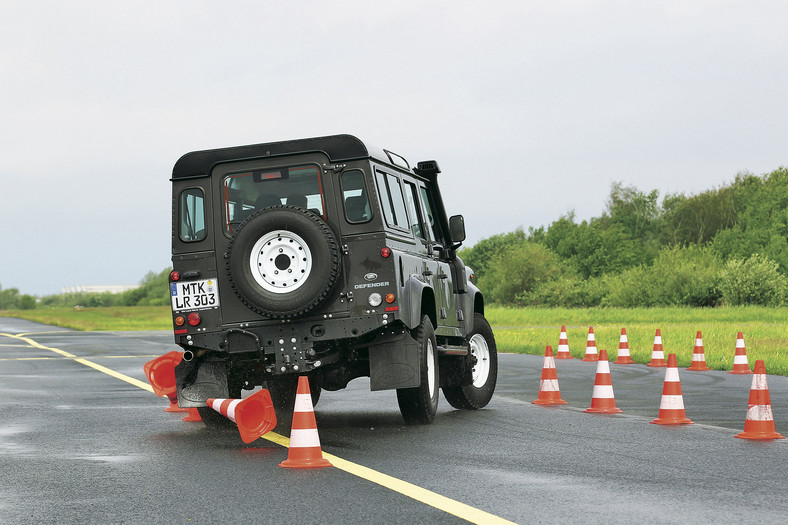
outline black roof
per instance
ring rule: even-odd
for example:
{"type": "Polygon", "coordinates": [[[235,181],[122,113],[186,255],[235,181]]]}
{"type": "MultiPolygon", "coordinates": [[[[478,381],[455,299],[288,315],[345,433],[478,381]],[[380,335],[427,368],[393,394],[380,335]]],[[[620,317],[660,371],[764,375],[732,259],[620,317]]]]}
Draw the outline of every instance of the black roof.
{"type": "Polygon", "coordinates": [[[177,161],[173,169],[172,179],[196,177],[208,175],[216,164],[224,162],[278,156],[298,153],[321,152],[327,155],[331,162],[340,162],[372,157],[384,160],[388,158],[384,151],[364,144],[361,140],[351,135],[343,134],[337,135],[224,148],[191,152],[184,155],[177,161]]]}

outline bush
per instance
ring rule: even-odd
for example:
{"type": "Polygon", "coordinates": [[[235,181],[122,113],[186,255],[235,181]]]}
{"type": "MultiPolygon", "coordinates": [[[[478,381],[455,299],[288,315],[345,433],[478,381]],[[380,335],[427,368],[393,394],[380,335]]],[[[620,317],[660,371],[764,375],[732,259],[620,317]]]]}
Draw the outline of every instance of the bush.
{"type": "Polygon", "coordinates": [[[728,261],[721,273],[720,288],[725,302],[730,305],[752,305],[777,306],[785,303],[788,292],[788,279],[778,272],[778,263],[760,254],[755,254],[745,260],[741,259],[732,259],[728,261]]]}

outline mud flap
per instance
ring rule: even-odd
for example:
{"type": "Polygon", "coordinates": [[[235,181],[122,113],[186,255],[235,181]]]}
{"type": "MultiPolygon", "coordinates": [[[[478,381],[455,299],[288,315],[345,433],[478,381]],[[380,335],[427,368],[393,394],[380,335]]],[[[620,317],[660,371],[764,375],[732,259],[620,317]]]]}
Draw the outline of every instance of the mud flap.
{"type": "Polygon", "coordinates": [[[182,361],[175,369],[175,373],[179,406],[186,408],[206,406],[205,401],[209,398],[229,398],[226,361],[205,361],[195,360],[190,362],[182,361]]]}
{"type": "Polygon", "coordinates": [[[371,391],[404,388],[412,388],[420,386],[420,370],[419,347],[418,342],[411,337],[409,333],[406,332],[388,340],[369,347],[370,373],[370,387],[371,391]]]}

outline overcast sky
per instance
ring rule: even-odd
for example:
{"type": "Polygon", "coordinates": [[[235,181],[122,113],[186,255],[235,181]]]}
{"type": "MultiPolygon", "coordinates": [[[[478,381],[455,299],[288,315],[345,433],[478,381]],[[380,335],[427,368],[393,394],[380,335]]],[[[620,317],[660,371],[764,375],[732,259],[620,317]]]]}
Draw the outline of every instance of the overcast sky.
{"type": "Polygon", "coordinates": [[[788,2],[736,1],[408,1],[375,2],[356,0],[266,2],[166,1],[0,1],[0,181],[0,285],[33,294],[59,293],[63,286],[136,283],[149,271],[160,271],[170,265],[170,177],[173,163],[187,151],[347,132],[415,160],[438,159],[445,199],[449,212],[465,214],[469,243],[520,227],[547,225],[574,209],[578,221],[600,215],[614,180],[647,191],[695,193],[731,182],[738,172],[766,173],[788,163],[788,2]]]}

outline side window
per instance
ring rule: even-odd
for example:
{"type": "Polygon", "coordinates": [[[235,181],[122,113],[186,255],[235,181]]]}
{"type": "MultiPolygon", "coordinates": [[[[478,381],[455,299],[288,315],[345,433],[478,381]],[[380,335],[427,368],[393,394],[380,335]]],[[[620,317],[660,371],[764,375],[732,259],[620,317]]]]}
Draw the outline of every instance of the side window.
{"type": "Polygon", "coordinates": [[[385,218],[387,223],[391,226],[405,230],[409,229],[407,215],[405,211],[405,204],[399,179],[392,175],[377,171],[376,178],[385,218]]]}
{"type": "Polygon", "coordinates": [[[426,225],[430,233],[433,240],[437,240],[441,239],[439,232],[439,227],[435,221],[434,214],[432,210],[431,201],[429,194],[426,188],[422,186],[420,189],[422,200],[423,209],[427,215],[426,225]]]}
{"type": "Polygon", "coordinates": [[[418,193],[415,185],[411,182],[405,181],[405,202],[407,207],[409,219],[409,226],[414,235],[419,238],[428,238],[426,232],[422,231],[422,223],[421,214],[418,208],[418,193]]]}
{"type": "Polygon", "coordinates": [[[205,223],[204,194],[201,188],[191,188],[181,192],[180,199],[179,238],[185,242],[193,242],[203,240],[206,236],[205,223]]]}
{"type": "Polygon", "coordinates": [[[359,170],[349,170],[341,173],[341,182],[346,220],[351,223],[361,223],[369,221],[372,218],[371,209],[365,184],[363,172],[359,170]]]}

